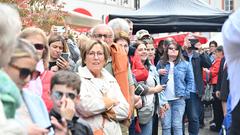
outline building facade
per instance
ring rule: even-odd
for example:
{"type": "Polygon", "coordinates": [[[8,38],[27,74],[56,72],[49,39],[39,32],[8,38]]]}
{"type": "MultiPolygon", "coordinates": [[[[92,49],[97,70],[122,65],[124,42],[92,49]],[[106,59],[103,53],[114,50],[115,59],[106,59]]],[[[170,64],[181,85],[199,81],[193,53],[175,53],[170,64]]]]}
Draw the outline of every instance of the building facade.
{"type": "Polygon", "coordinates": [[[217,8],[227,11],[234,11],[240,7],[240,0],[202,0],[206,2],[212,6],[216,8],[217,8]]]}

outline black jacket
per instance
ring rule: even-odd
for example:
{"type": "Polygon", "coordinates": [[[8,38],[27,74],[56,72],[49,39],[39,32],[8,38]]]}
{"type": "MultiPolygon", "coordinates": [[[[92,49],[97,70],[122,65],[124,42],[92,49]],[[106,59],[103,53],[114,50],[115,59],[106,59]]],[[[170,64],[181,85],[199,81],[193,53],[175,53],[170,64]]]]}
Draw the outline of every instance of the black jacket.
{"type": "Polygon", "coordinates": [[[218,80],[217,81],[216,90],[220,90],[221,88],[222,79],[223,75],[223,69],[225,61],[225,57],[224,56],[221,60],[218,74],[218,80]]]}
{"type": "MultiPolygon", "coordinates": [[[[200,54],[194,51],[193,50],[192,64],[194,76],[195,83],[198,96],[201,97],[203,93],[204,87],[203,79],[202,74],[202,69],[205,68],[210,68],[211,66],[211,61],[206,53],[204,53],[200,54]]],[[[185,60],[189,61],[189,59],[188,55],[186,51],[183,51],[183,55],[185,59],[185,60]]]]}
{"type": "MultiPolygon", "coordinates": [[[[72,120],[73,121],[67,121],[69,131],[70,130],[72,134],[73,135],[93,135],[93,134],[92,130],[88,124],[79,118],[75,116],[74,116],[72,120]],[[83,122],[80,122],[81,121],[83,122]]],[[[51,118],[51,116],[53,116],[59,121],[61,121],[61,116],[56,112],[52,109],[49,114],[51,118]]]]}

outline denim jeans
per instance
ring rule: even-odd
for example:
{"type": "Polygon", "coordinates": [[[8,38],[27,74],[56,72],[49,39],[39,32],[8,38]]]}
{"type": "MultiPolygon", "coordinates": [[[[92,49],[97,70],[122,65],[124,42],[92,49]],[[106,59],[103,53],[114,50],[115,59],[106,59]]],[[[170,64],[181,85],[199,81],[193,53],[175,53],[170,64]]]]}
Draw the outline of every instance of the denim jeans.
{"type": "Polygon", "coordinates": [[[171,127],[173,130],[173,134],[176,135],[182,135],[182,122],[183,116],[185,109],[185,100],[183,99],[179,99],[175,100],[169,101],[168,102],[170,106],[170,109],[166,111],[164,118],[161,119],[162,129],[162,134],[165,135],[171,135],[171,127]]]}
{"type": "Polygon", "coordinates": [[[198,135],[199,131],[199,121],[201,109],[201,104],[202,106],[201,100],[196,93],[194,93],[190,92],[190,99],[187,99],[186,102],[186,107],[185,111],[188,119],[189,124],[188,125],[188,129],[189,135],[198,135]]]}
{"type": "Polygon", "coordinates": [[[153,125],[152,119],[146,124],[140,124],[141,129],[141,133],[135,133],[135,135],[152,135],[152,123],[153,125]]]}

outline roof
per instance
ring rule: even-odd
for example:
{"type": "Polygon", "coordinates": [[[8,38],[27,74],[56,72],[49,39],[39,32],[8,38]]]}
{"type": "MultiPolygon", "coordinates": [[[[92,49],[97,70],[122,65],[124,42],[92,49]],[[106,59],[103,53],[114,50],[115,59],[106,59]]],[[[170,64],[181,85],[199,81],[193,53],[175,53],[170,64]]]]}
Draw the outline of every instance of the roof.
{"type": "Polygon", "coordinates": [[[228,17],[230,13],[219,9],[214,8],[202,1],[198,0],[152,0],[143,7],[135,11],[122,13],[118,14],[110,14],[109,17],[110,20],[117,17],[124,18],[129,18],[134,24],[134,32],[141,29],[147,29],[150,33],[173,32],[177,32],[181,31],[190,32],[215,32],[220,31],[223,24],[228,17]]]}

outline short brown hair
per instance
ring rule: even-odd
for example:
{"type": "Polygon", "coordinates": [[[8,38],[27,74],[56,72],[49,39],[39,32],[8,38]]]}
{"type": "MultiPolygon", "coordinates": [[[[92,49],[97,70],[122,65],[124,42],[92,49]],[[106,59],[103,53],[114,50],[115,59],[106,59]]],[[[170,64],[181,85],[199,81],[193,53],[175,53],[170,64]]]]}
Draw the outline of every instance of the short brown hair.
{"type": "Polygon", "coordinates": [[[116,43],[118,40],[123,39],[127,41],[128,45],[130,44],[130,39],[128,33],[124,32],[125,31],[121,31],[115,34],[114,42],[116,43]]]}
{"type": "Polygon", "coordinates": [[[108,46],[106,43],[99,40],[88,40],[85,46],[82,50],[81,54],[82,60],[82,66],[85,66],[86,64],[84,62],[86,58],[87,52],[88,54],[90,50],[96,45],[101,45],[103,49],[104,53],[104,58],[106,63],[108,59],[110,54],[108,46]]]}
{"type": "Polygon", "coordinates": [[[50,87],[52,92],[52,87],[53,89],[54,85],[58,84],[63,85],[68,85],[66,86],[72,88],[72,89],[77,91],[77,94],[81,93],[80,92],[80,87],[81,83],[79,75],[78,75],[75,73],[71,71],[63,70],[56,72],[52,78],[51,81],[51,85],[50,87]]]}

